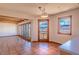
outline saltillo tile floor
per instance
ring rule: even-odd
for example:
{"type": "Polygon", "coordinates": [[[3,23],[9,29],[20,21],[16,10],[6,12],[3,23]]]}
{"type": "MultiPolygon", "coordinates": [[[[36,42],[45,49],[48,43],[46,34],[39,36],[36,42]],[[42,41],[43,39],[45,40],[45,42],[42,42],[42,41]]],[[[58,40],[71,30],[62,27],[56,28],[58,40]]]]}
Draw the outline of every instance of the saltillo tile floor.
{"type": "Polygon", "coordinates": [[[39,42],[29,42],[17,36],[12,36],[10,37],[0,37],[0,55],[59,55],[60,53],[60,51],[58,47],[59,47],[59,45],[55,43],[39,42]]]}

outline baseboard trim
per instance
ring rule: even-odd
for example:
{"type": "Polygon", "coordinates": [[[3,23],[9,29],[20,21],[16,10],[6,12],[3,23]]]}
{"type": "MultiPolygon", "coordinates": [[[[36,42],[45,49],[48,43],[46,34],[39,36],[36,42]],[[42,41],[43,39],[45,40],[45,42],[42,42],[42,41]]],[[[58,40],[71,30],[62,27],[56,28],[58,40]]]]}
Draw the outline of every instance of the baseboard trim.
{"type": "Polygon", "coordinates": [[[0,36],[1,37],[7,37],[16,36],[18,35],[12,35],[8,36],[0,36]]]}
{"type": "MultiPolygon", "coordinates": [[[[55,43],[55,44],[62,45],[63,45],[57,42],[54,42],[54,41],[48,41],[48,43],[55,43]]],[[[32,41],[32,42],[40,42],[40,41],[32,41]]],[[[45,42],[43,41],[43,42],[45,42]]],[[[42,42],[42,41],[41,42],[42,42]]]]}
{"type": "Polygon", "coordinates": [[[31,41],[31,39],[27,39],[24,37],[20,35],[16,35],[18,36],[26,41],[32,42],[31,41]]]}
{"type": "Polygon", "coordinates": [[[38,41],[31,41],[34,42],[40,42],[38,41]]]}
{"type": "Polygon", "coordinates": [[[50,41],[48,42],[57,44],[61,45],[63,44],[57,43],[59,42],[50,41]]]}

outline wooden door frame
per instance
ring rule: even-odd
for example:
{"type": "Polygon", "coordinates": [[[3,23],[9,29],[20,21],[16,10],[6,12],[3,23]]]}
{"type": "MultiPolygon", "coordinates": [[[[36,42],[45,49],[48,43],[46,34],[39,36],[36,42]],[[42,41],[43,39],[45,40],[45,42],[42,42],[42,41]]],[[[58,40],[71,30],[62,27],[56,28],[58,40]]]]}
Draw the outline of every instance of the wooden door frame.
{"type": "Polygon", "coordinates": [[[44,42],[48,42],[49,40],[49,19],[38,19],[38,39],[39,43],[40,41],[44,42]],[[48,32],[47,36],[47,40],[40,40],[39,35],[40,37],[39,32],[39,25],[40,21],[48,21],[48,31],[46,32],[48,32]]]}

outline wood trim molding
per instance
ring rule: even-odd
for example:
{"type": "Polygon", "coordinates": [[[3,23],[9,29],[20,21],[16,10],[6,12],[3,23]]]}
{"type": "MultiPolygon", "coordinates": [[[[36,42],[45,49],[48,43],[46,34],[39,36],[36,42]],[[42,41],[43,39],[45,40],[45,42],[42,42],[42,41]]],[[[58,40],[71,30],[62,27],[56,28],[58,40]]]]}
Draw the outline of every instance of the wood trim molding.
{"type": "Polygon", "coordinates": [[[21,35],[18,35],[19,37],[27,41],[31,42],[31,38],[29,39],[28,39],[21,35]]]}
{"type": "Polygon", "coordinates": [[[30,41],[34,43],[38,42],[40,41],[30,41]]]}
{"type": "Polygon", "coordinates": [[[61,45],[63,44],[57,43],[59,42],[49,41],[49,43],[53,43],[61,45]]]}
{"type": "Polygon", "coordinates": [[[8,37],[15,36],[19,36],[17,35],[10,35],[8,36],[0,36],[1,37],[8,37]]]}
{"type": "MultiPolygon", "coordinates": [[[[50,41],[46,43],[54,43],[59,45],[63,45],[57,42],[51,41],[50,41]]],[[[41,41],[31,41],[34,43],[39,43],[41,41]]],[[[42,40],[41,42],[43,42],[42,40]]],[[[44,42],[46,42],[45,40],[44,42]]]]}

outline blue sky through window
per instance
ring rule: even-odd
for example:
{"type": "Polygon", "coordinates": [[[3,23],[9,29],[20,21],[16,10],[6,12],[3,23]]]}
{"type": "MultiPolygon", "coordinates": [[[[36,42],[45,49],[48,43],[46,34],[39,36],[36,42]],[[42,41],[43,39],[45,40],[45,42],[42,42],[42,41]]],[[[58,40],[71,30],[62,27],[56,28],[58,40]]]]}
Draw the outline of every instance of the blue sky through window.
{"type": "Polygon", "coordinates": [[[70,17],[63,17],[65,18],[60,18],[59,22],[60,30],[61,33],[70,33],[71,20],[70,17]]]}
{"type": "Polygon", "coordinates": [[[40,22],[40,31],[46,31],[48,26],[48,22],[46,21],[42,22],[40,22]]]}

